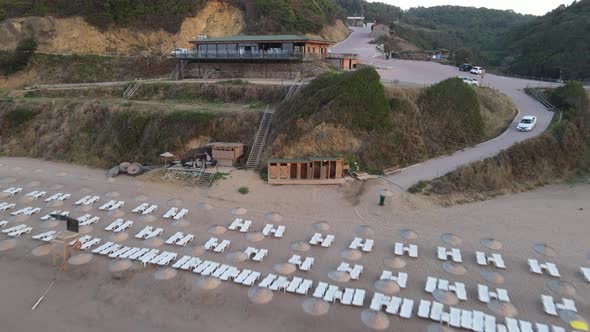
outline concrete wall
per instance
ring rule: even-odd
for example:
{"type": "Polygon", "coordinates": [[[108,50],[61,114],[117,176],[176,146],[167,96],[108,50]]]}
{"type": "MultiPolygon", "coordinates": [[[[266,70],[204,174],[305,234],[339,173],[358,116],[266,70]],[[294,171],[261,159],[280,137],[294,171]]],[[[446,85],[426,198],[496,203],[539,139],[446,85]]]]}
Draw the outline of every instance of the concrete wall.
{"type": "Polygon", "coordinates": [[[252,78],[287,79],[296,79],[316,76],[322,73],[324,69],[310,62],[300,62],[298,63],[191,63],[186,66],[184,77],[187,78],[229,79],[252,78]]]}

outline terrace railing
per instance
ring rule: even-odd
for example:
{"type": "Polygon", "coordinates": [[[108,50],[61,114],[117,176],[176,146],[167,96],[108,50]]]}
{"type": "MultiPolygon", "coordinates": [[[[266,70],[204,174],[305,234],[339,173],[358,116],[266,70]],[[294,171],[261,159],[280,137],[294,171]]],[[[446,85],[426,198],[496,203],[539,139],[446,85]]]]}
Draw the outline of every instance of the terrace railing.
{"type": "Polygon", "coordinates": [[[267,59],[275,59],[279,60],[282,59],[286,60],[293,59],[303,59],[308,57],[304,54],[295,52],[245,52],[241,53],[235,52],[207,52],[189,51],[187,52],[178,52],[173,55],[173,57],[181,59],[219,59],[238,60],[242,59],[246,60],[267,59]]]}

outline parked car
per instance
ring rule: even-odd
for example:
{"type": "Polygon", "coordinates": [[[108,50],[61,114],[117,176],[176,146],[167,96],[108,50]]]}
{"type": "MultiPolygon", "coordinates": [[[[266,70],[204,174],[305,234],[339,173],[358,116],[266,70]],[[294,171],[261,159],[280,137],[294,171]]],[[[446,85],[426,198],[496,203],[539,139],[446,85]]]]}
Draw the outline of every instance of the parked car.
{"type": "Polygon", "coordinates": [[[458,77],[463,80],[464,83],[473,86],[475,86],[479,87],[479,82],[475,79],[467,77],[458,77]]]}
{"type": "Polygon", "coordinates": [[[479,75],[483,73],[483,68],[479,67],[475,66],[477,67],[473,67],[470,71],[471,74],[475,74],[479,75]]]}
{"type": "Polygon", "coordinates": [[[466,63],[459,65],[459,70],[461,71],[468,72],[474,67],[470,64],[466,63]]]}
{"type": "Polygon", "coordinates": [[[522,118],[520,122],[517,126],[517,130],[521,131],[528,132],[532,131],[536,125],[537,120],[538,119],[534,116],[527,115],[522,118]]]}
{"type": "Polygon", "coordinates": [[[186,54],[188,53],[188,49],[184,48],[174,48],[171,52],[171,56],[177,56],[181,55],[186,54]]]}

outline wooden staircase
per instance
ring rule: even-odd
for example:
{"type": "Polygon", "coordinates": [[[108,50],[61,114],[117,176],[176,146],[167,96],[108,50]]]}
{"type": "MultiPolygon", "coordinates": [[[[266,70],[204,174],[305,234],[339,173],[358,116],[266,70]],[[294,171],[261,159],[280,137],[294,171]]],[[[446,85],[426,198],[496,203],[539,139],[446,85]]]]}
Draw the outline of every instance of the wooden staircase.
{"type": "Polygon", "coordinates": [[[126,98],[132,98],[135,93],[143,83],[141,79],[135,79],[135,80],[131,82],[131,83],[126,89],[123,93],[123,97],[126,98]]]}
{"type": "Polygon", "coordinates": [[[257,133],[246,164],[246,168],[249,170],[253,170],[258,166],[259,160],[264,149],[266,143],[267,137],[269,133],[272,120],[272,116],[273,112],[268,110],[268,106],[265,112],[264,111],[263,117],[260,123],[259,128],[257,133]]]}
{"type": "Polygon", "coordinates": [[[207,171],[203,172],[199,178],[197,185],[201,187],[210,187],[214,178],[216,174],[216,172],[205,172],[207,171]]]}

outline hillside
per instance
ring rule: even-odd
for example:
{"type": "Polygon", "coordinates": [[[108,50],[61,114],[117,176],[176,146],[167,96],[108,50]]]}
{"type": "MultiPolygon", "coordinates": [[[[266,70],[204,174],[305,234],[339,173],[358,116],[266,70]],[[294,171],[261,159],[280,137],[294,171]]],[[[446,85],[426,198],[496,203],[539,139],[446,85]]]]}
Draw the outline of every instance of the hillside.
{"type": "Polygon", "coordinates": [[[359,16],[364,15],[367,22],[375,22],[384,24],[388,24],[399,19],[402,16],[403,12],[399,7],[381,2],[370,2],[363,0],[335,0],[338,5],[345,10],[348,16],[359,16]]]}
{"type": "Polygon", "coordinates": [[[572,79],[590,79],[590,0],[581,0],[567,7],[562,6],[542,17],[538,18],[523,26],[512,30],[507,34],[498,48],[500,55],[495,59],[497,64],[514,73],[530,76],[559,78],[561,70],[563,78],[572,79]]]}
{"type": "Polygon", "coordinates": [[[335,155],[358,161],[368,169],[378,172],[383,169],[394,166],[405,166],[461,149],[496,136],[506,128],[516,114],[516,108],[506,97],[491,89],[474,89],[464,84],[458,79],[450,79],[425,89],[403,89],[383,86],[376,71],[370,67],[353,72],[340,74],[328,73],[319,77],[277,111],[271,141],[272,156],[290,158],[308,156],[335,155]]]}
{"type": "Polygon", "coordinates": [[[535,17],[528,15],[522,15],[514,12],[490,9],[452,6],[439,6],[430,8],[418,7],[405,11],[399,22],[393,24],[394,31],[402,37],[425,49],[449,48],[450,49],[464,47],[486,50],[497,43],[498,38],[513,28],[531,21],[535,17]]]}
{"type": "Polygon", "coordinates": [[[136,1],[122,0],[112,1],[112,5],[106,6],[110,2],[101,0],[83,2],[64,0],[11,0],[0,2],[0,49],[14,49],[19,41],[28,37],[35,37],[39,45],[38,52],[55,53],[132,54],[167,54],[174,47],[190,47],[189,41],[200,35],[215,37],[248,33],[302,33],[318,35],[336,41],[344,39],[349,32],[339,19],[341,12],[332,0],[268,1],[236,1],[174,0],[136,1]]]}

